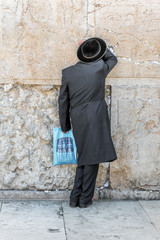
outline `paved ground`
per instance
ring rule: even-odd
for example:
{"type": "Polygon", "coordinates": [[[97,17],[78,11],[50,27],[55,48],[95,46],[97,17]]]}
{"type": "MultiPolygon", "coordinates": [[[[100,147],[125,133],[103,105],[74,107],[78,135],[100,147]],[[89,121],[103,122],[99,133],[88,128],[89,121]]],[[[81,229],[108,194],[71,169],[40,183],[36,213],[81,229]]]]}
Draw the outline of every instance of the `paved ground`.
{"type": "Polygon", "coordinates": [[[4,200],[0,202],[0,240],[99,240],[103,239],[112,240],[160,240],[160,200],[115,200],[94,200],[92,205],[84,209],[78,208],[70,208],[68,205],[68,201],[56,200],[4,200]]]}

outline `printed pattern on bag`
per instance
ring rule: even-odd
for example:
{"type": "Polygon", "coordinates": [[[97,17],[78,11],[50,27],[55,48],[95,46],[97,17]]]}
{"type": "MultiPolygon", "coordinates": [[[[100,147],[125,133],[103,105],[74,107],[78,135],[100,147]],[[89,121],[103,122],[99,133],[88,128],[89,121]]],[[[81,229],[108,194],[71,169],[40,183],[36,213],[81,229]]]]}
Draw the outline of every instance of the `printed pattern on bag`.
{"type": "Polygon", "coordinates": [[[53,166],[67,164],[77,164],[77,149],[75,141],[72,130],[68,130],[70,131],[64,134],[61,129],[60,127],[54,127],[53,130],[53,166]]]}
{"type": "Polygon", "coordinates": [[[66,153],[71,152],[72,152],[74,151],[73,146],[73,142],[72,138],[68,137],[65,137],[57,139],[57,146],[56,151],[61,153],[68,152],[66,153]]]}

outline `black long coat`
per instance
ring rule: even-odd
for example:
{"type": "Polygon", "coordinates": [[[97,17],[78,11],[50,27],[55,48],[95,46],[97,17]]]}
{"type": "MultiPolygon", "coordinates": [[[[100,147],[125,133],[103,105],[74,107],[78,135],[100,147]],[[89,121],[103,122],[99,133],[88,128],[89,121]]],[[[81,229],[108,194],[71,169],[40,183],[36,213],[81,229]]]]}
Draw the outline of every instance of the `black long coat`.
{"type": "Polygon", "coordinates": [[[103,58],[95,62],[85,63],[80,61],[73,65],[63,69],[62,72],[62,82],[58,99],[59,107],[59,116],[61,128],[63,132],[65,132],[72,129],[76,144],[78,156],[77,161],[78,166],[85,165],[90,165],[105,162],[110,162],[116,160],[117,158],[116,152],[111,138],[110,121],[108,113],[108,108],[107,104],[105,100],[105,79],[108,74],[117,63],[118,61],[116,56],[107,48],[106,54],[103,58]]]}

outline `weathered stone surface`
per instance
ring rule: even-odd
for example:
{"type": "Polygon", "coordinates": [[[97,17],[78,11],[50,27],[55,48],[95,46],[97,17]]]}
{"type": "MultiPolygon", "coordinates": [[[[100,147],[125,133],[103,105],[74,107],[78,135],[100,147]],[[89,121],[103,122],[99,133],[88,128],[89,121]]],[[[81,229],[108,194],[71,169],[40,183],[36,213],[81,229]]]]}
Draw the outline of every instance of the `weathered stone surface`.
{"type": "Polygon", "coordinates": [[[14,179],[15,179],[16,175],[16,173],[12,172],[14,173],[9,173],[4,176],[4,185],[9,186],[10,186],[14,179]]]}
{"type": "MultiPolygon", "coordinates": [[[[0,85],[0,101],[1,105],[0,110],[0,147],[1,151],[0,158],[0,189],[33,189],[44,190],[67,189],[71,189],[73,185],[76,165],[53,166],[53,126],[59,126],[58,103],[59,87],[51,85],[38,86],[26,85],[17,85],[8,84],[4,85],[0,85]]],[[[106,183],[109,173],[108,171],[109,165],[106,163],[100,165],[97,180],[96,187],[102,186],[106,183]]]]}
{"type": "Polygon", "coordinates": [[[2,207],[0,216],[1,226],[0,230],[1,234],[1,238],[4,240],[21,239],[27,240],[28,239],[41,240],[45,239],[52,240],[50,239],[62,240],[66,239],[63,218],[63,214],[62,203],[59,201],[47,201],[49,202],[43,201],[38,202],[36,201],[27,201],[23,202],[17,201],[4,201],[2,207]]]}
{"type": "Polygon", "coordinates": [[[34,83],[38,80],[46,81],[47,80],[60,80],[61,68],[66,66],[76,60],[76,49],[78,46],[78,40],[84,37],[87,31],[87,1],[57,1],[59,0],[51,1],[40,0],[26,1],[2,0],[1,5],[2,21],[1,19],[2,33],[2,71],[3,81],[9,81],[20,82],[27,79],[32,83],[34,83]],[[72,51],[68,51],[68,49],[72,49],[72,51]]]}
{"type": "Polygon", "coordinates": [[[159,19],[160,5],[159,1],[130,1],[107,1],[101,0],[97,2],[92,0],[84,1],[59,1],[57,0],[53,1],[37,0],[27,1],[1,0],[1,12],[0,33],[1,39],[1,59],[0,63],[2,76],[0,82],[11,83],[21,83],[44,84],[49,83],[60,84],[61,80],[61,69],[77,62],[76,52],[79,40],[95,36],[104,38],[108,45],[113,46],[119,60],[118,64],[109,75],[108,77],[120,79],[131,77],[134,78],[147,78],[149,77],[160,78],[160,56],[159,52],[160,44],[159,38],[160,32],[160,21],[159,19]]]}
{"type": "Polygon", "coordinates": [[[129,199],[132,200],[137,200],[141,199],[146,200],[160,200],[160,191],[158,190],[153,190],[155,191],[149,190],[133,189],[129,188],[125,189],[121,189],[104,188],[99,190],[99,199],[121,199],[125,200],[129,199]]]}
{"type": "MultiPolygon", "coordinates": [[[[154,217],[154,213],[146,214],[146,213],[141,205],[138,201],[95,201],[87,210],[78,208],[76,209],[70,209],[66,200],[62,204],[64,210],[65,222],[67,237],[70,240],[81,240],[90,239],[94,240],[101,239],[108,239],[113,240],[117,239],[126,240],[130,239],[133,240],[137,239],[146,240],[159,240],[159,224],[155,224],[155,218],[154,221],[154,226],[150,220],[150,216],[154,217]]],[[[159,214],[158,204],[155,203],[155,207],[159,214]]],[[[145,209],[148,210],[147,206],[145,209]]]]}
{"type": "Polygon", "coordinates": [[[112,110],[111,114],[112,130],[112,134],[118,156],[118,160],[110,165],[110,186],[115,189],[128,188],[154,190],[160,189],[160,150],[159,146],[160,142],[160,103],[160,88],[151,86],[150,87],[124,86],[117,87],[115,85],[112,89],[112,110]]]}
{"type": "Polygon", "coordinates": [[[89,15],[92,15],[90,26],[95,29],[95,35],[104,38],[108,44],[113,46],[118,57],[119,62],[117,66],[112,71],[109,76],[118,78],[133,77],[137,78],[138,77],[144,78],[145,77],[156,77],[156,78],[160,76],[160,56],[159,52],[160,44],[159,38],[160,32],[160,28],[156,26],[160,26],[159,12],[160,10],[160,2],[156,1],[150,2],[149,0],[145,1],[118,1],[117,0],[109,1],[99,0],[101,1],[95,2],[91,1],[92,7],[90,7],[89,15]]]}
{"type": "Polygon", "coordinates": [[[159,158],[160,126],[159,122],[160,58],[159,50],[160,22],[159,16],[160,8],[160,2],[156,1],[117,1],[92,0],[84,1],[73,0],[64,1],[40,0],[26,1],[2,0],[0,6],[0,50],[1,54],[0,63],[0,83],[4,83],[0,87],[0,189],[36,189],[40,190],[71,189],[74,180],[75,166],[52,166],[53,153],[52,148],[52,132],[53,126],[59,126],[58,111],[58,95],[61,82],[61,70],[66,67],[77,62],[76,52],[79,40],[94,36],[104,38],[108,44],[114,48],[118,58],[118,63],[106,79],[106,85],[112,85],[112,99],[111,104],[112,114],[111,119],[112,135],[118,155],[118,160],[109,164],[101,164],[96,183],[96,187],[108,186],[110,179],[110,187],[119,190],[124,188],[156,190],[160,188],[160,171],[159,158]],[[109,166],[111,166],[111,177],[109,180],[109,166]]]}
{"type": "MultiPolygon", "coordinates": [[[[155,191],[149,190],[127,189],[113,189],[105,187],[103,188],[95,188],[93,200],[104,199],[121,199],[125,200],[129,199],[136,200],[142,199],[145,200],[160,200],[160,191],[158,190],[155,191]]],[[[64,200],[68,199],[69,200],[71,190],[66,189],[64,190],[57,190],[59,189],[53,190],[38,190],[32,189],[34,190],[0,190],[0,199],[2,200],[17,199],[36,200],[40,199],[49,200],[53,199],[60,200],[64,200]]]]}

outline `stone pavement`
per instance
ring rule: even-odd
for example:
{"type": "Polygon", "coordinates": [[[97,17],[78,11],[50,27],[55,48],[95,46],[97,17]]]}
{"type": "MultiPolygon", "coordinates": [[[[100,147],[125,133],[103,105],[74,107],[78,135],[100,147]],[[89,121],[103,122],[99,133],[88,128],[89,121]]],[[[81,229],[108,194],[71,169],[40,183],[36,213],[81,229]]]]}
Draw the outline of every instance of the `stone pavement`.
{"type": "Polygon", "coordinates": [[[4,200],[0,201],[0,240],[99,240],[103,239],[112,240],[160,240],[160,200],[112,200],[93,200],[93,204],[86,208],[82,209],[78,207],[76,208],[70,208],[68,204],[69,200],[4,200]]]}

